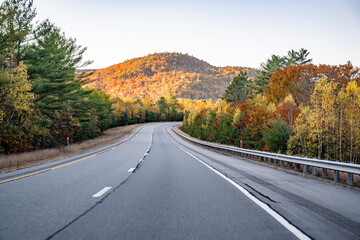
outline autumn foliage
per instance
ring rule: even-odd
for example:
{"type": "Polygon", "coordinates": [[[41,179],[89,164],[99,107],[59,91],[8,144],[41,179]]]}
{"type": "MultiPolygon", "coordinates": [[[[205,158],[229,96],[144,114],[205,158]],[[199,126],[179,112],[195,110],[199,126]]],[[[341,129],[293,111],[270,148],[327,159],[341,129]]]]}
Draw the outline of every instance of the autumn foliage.
{"type": "Polygon", "coordinates": [[[329,81],[335,82],[337,91],[348,84],[351,81],[355,81],[360,85],[360,70],[349,63],[348,64],[336,66],[322,65],[317,66],[312,64],[292,66],[276,71],[269,80],[269,84],[265,89],[265,94],[269,102],[278,103],[288,95],[291,94],[294,98],[297,104],[305,105],[309,103],[311,95],[313,92],[316,84],[323,76],[329,81]]]}
{"type": "Polygon", "coordinates": [[[165,52],[167,53],[158,53],[139,58],[135,58],[106,68],[95,71],[87,80],[92,81],[88,86],[101,89],[114,98],[140,98],[144,99],[146,97],[156,99],[169,93],[173,94],[180,98],[197,99],[211,99],[215,100],[222,96],[225,89],[233,77],[242,70],[247,71],[250,76],[254,76],[255,69],[239,67],[214,67],[206,62],[186,54],[165,52]]]}
{"type": "MultiPolygon", "coordinates": [[[[360,69],[349,63],[340,66],[318,65],[309,64],[285,67],[274,72],[271,76],[263,94],[258,94],[255,88],[245,102],[239,99],[236,103],[220,99],[214,106],[205,106],[185,112],[184,116],[183,129],[191,135],[209,141],[230,144],[246,148],[290,154],[310,157],[348,162],[360,163],[360,69]]],[[[244,84],[238,82],[239,88],[229,85],[228,91],[238,91],[233,94],[241,94],[244,90],[244,84]]]]}

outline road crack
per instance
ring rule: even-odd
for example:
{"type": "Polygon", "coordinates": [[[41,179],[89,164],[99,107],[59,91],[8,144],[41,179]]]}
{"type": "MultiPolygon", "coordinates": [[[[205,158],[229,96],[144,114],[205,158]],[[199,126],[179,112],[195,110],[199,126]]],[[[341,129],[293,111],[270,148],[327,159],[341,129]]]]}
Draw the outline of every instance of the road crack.
{"type": "Polygon", "coordinates": [[[257,190],[246,183],[245,184],[246,186],[254,191],[263,197],[274,203],[280,203],[278,202],[273,200],[268,196],[258,191],[257,190]]]}

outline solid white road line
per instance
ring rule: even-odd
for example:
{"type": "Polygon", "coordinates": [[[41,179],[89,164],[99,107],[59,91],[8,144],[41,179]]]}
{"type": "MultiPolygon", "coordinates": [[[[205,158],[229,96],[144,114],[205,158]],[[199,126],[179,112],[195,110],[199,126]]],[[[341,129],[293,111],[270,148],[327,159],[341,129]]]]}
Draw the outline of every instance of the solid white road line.
{"type": "Polygon", "coordinates": [[[133,172],[135,169],[136,168],[131,168],[127,171],[129,172],[133,172]]]}
{"type": "Polygon", "coordinates": [[[93,197],[99,197],[103,195],[105,193],[111,189],[111,187],[106,187],[104,188],[92,196],[93,197]]]}
{"type": "Polygon", "coordinates": [[[292,233],[298,238],[302,240],[310,240],[310,238],[289,222],[287,220],[272,209],[266,204],[255,197],[251,194],[245,189],[229,178],[227,177],[223,174],[192,154],[183,148],[172,139],[170,137],[167,133],[166,135],[165,129],[163,129],[165,134],[169,140],[183,151],[201,163],[220,176],[231,184],[239,190],[247,197],[255,203],[269,214],[282,225],[292,233]]]}

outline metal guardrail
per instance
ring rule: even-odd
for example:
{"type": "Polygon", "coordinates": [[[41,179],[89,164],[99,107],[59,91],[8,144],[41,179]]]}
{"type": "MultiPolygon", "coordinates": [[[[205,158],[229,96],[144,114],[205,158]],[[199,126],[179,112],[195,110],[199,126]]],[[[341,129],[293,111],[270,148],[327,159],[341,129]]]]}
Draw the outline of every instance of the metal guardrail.
{"type": "Polygon", "coordinates": [[[348,174],[348,184],[353,186],[353,174],[360,175],[360,165],[356,164],[339,162],[335,161],[314,159],[312,158],[292,156],[286,155],[247,149],[203,141],[189,136],[180,131],[175,127],[172,129],[178,134],[184,138],[192,142],[205,146],[213,148],[222,150],[233,153],[242,157],[255,159],[266,162],[271,161],[275,161],[276,164],[280,163],[282,167],[287,163],[294,163],[296,167],[300,168],[300,165],[303,165],[303,173],[307,173],[307,167],[310,166],[312,167],[312,175],[316,176],[316,168],[322,168],[322,177],[325,178],[327,177],[327,169],[334,170],[334,181],[339,183],[339,172],[344,172],[348,174]]]}

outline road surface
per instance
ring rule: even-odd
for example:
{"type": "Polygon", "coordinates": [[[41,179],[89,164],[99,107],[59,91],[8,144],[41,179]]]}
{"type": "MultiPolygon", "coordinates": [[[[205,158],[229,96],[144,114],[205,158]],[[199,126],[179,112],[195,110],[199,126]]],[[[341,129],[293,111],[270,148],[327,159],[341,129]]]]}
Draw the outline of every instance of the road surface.
{"type": "Polygon", "coordinates": [[[249,239],[360,239],[360,192],[319,180],[306,178],[237,158],[228,156],[205,149],[185,141],[170,129],[176,123],[157,123],[146,125],[127,139],[111,146],[78,156],[18,171],[0,174],[0,239],[249,239]]]}

